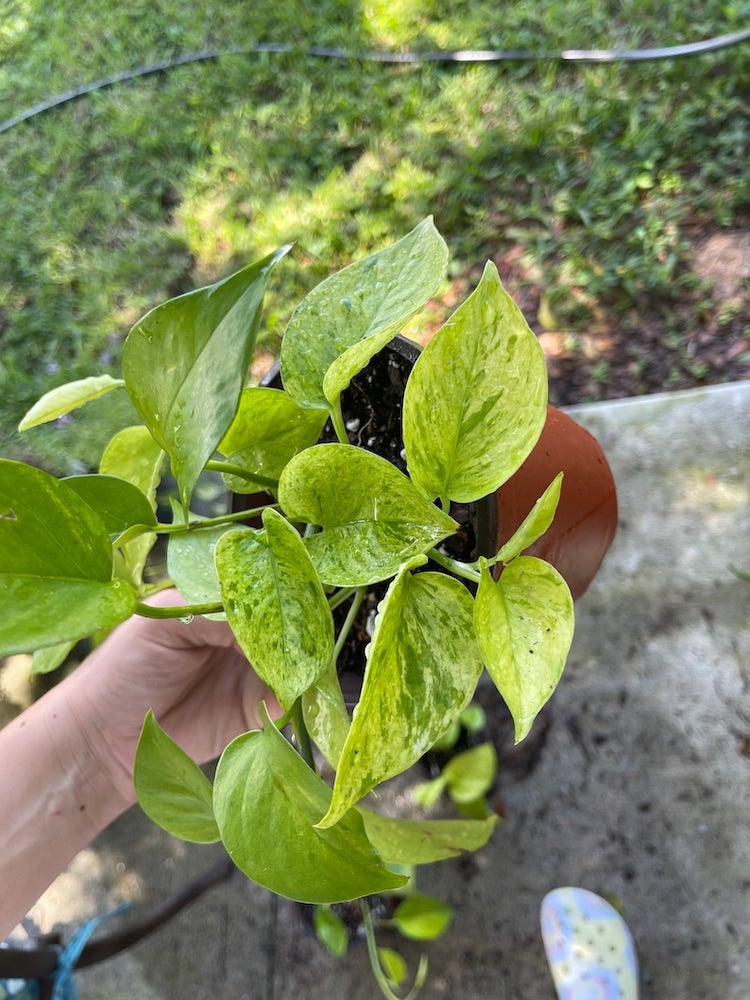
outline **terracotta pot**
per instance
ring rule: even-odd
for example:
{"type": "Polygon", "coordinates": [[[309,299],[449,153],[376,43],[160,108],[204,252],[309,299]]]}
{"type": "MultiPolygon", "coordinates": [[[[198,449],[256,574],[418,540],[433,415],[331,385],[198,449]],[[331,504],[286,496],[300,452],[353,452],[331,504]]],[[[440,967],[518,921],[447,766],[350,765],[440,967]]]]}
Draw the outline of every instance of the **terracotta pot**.
{"type": "Polygon", "coordinates": [[[583,594],[596,574],[616,532],[618,509],[615,483],[604,453],[594,436],[563,412],[550,406],[546,423],[537,445],[519,470],[496,493],[497,527],[497,550],[512,534],[557,473],[565,472],[560,501],[552,526],[526,553],[545,559],[555,566],[566,580],[575,599],[583,594]]]}

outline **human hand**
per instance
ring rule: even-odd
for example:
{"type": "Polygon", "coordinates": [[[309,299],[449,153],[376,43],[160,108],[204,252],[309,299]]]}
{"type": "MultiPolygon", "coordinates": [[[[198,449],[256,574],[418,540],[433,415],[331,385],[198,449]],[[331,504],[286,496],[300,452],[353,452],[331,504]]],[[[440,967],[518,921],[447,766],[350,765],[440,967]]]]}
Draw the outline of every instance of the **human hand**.
{"type": "MultiPolygon", "coordinates": [[[[265,701],[271,717],[278,717],[282,711],[270,689],[259,678],[242,653],[227,623],[197,617],[188,623],[175,619],[152,619],[135,616],[115,629],[66,681],[69,707],[104,768],[111,771],[116,786],[129,805],[134,797],[132,779],[134,756],[144,717],[150,709],[161,727],[194,759],[201,763],[218,755],[236,735],[261,726],[260,703],[265,701]]],[[[170,590],[155,595],[149,603],[163,607],[183,604],[178,591],[170,590]]]]}

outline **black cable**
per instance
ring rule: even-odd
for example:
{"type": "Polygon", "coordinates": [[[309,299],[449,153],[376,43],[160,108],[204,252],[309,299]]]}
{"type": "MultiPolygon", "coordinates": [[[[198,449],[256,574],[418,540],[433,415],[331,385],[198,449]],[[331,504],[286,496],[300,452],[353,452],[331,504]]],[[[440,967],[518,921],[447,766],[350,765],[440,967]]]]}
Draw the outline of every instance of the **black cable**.
{"type": "Polygon", "coordinates": [[[581,64],[654,61],[698,55],[731,47],[750,39],[750,28],[697,42],[672,46],[637,49],[572,49],[556,52],[517,50],[441,50],[418,52],[383,52],[375,51],[353,52],[338,48],[318,47],[301,48],[287,43],[271,43],[221,49],[208,49],[176,57],[156,63],[122,71],[70,90],[39,103],[0,124],[0,134],[38,115],[97,91],[146,76],[164,73],[183,65],[213,60],[230,55],[281,54],[298,53],[303,56],[327,59],[366,62],[394,65],[415,65],[427,63],[451,63],[474,64],[507,62],[554,61],[581,64]]]}

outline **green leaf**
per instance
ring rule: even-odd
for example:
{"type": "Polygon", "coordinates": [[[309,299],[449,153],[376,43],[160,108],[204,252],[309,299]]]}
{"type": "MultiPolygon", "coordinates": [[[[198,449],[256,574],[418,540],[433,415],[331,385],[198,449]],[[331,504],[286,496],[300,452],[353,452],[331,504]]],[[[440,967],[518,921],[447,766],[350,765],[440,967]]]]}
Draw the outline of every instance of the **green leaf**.
{"type": "Polygon", "coordinates": [[[472,703],[461,713],[460,720],[461,725],[471,734],[476,734],[485,728],[487,724],[487,719],[485,711],[479,703],[472,703]]]}
{"type": "Polygon", "coordinates": [[[347,952],[349,943],[349,931],[340,917],[327,906],[319,905],[313,910],[313,926],[318,940],[334,955],[339,958],[343,957],[347,952]]]}
{"type": "Polygon", "coordinates": [[[437,820],[417,820],[386,817],[362,807],[356,807],[363,819],[368,838],[385,861],[390,864],[422,865],[459,856],[464,852],[477,850],[486,844],[493,832],[496,824],[496,817],[492,816],[482,820],[441,819],[437,820]]]}
{"type": "Polygon", "coordinates": [[[243,735],[231,743],[220,759],[214,783],[214,808],[222,839],[236,865],[251,879],[280,895],[303,902],[333,903],[400,888],[408,880],[387,870],[367,839],[361,817],[354,811],[331,831],[316,830],[313,825],[327,809],[330,799],[330,789],[305,763],[267,717],[264,729],[243,735]]]}
{"type": "MultiPolygon", "coordinates": [[[[104,475],[116,475],[136,486],[149,502],[152,510],[156,511],[156,495],[165,454],[145,426],[132,426],[122,430],[113,437],[106,447],[100,463],[100,473],[104,475]]],[[[147,557],[157,538],[155,533],[149,532],[121,545],[125,566],[130,578],[136,586],[140,585],[147,557]]]]}
{"type": "Polygon", "coordinates": [[[405,982],[408,972],[408,968],[404,959],[398,952],[393,949],[385,947],[378,947],[377,951],[377,955],[384,973],[390,983],[396,986],[400,986],[405,982]]]}
{"type": "Polygon", "coordinates": [[[0,590],[3,614],[0,618],[0,654],[22,652],[77,639],[102,629],[108,629],[129,617],[135,609],[136,597],[133,589],[124,582],[112,580],[113,557],[109,534],[101,519],[70,487],[44,472],[17,462],[0,459],[0,590]]]}
{"type": "Polygon", "coordinates": [[[374,355],[381,350],[437,290],[446,272],[448,257],[447,247],[429,217],[401,240],[329,277],[312,290],[296,309],[284,334],[281,355],[281,369],[285,388],[300,405],[328,410],[355,374],[363,369],[374,355]]]}
{"type": "Polygon", "coordinates": [[[167,546],[167,568],[168,574],[182,595],[187,604],[203,604],[220,603],[222,599],[220,584],[215,561],[215,550],[220,539],[229,531],[242,530],[230,524],[225,524],[203,528],[193,528],[189,530],[176,532],[170,535],[167,546]]]}
{"type": "Polygon", "coordinates": [[[31,674],[44,674],[52,672],[60,667],[63,663],[76,644],[75,641],[69,641],[34,650],[32,657],[31,674]]]}
{"type": "Polygon", "coordinates": [[[502,286],[494,265],[488,262],[478,287],[426,346],[414,366],[405,390],[403,410],[403,434],[409,472],[416,487],[428,498],[471,502],[492,493],[517,470],[534,446],[546,421],[547,379],[543,350],[516,305],[502,286]]]}
{"type": "Polygon", "coordinates": [[[497,758],[493,744],[488,741],[457,754],[449,760],[442,772],[442,776],[446,783],[451,798],[458,804],[468,804],[480,799],[491,789],[497,774],[497,758]]]}
{"type": "Polygon", "coordinates": [[[411,575],[408,563],[391,585],[378,610],[372,641],[367,650],[367,661],[361,697],[338,765],[330,811],[319,823],[325,829],[338,822],[347,810],[379,783],[403,771],[416,762],[445,731],[471,699],[483,667],[472,626],[473,600],[463,584],[443,574],[427,572],[411,575]]]}
{"type": "Polygon", "coordinates": [[[83,500],[100,516],[110,535],[118,536],[128,528],[134,525],[156,526],[156,518],[151,503],[138,488],[126,480],[115,476],[98,474],[69,477],[63,480],[83,500]]]}
{"type": "Polygon", "coordinates": [[[419,784],[412,789],[412,796],[415,802],[424,809],[430,809],[437,805],[441,798],[447,786],[447,782],[441,773],[433,779],[419,784]]]}
{"type": "Polygon", "coordinates": [[[532,509],[515,532],[496,555],[495,560],[506,563],[510,561],[531,545],[546,532],[552,523],[559,501],[564,473],[560,472],[541,496],[537,500],[532,509]]]}
{"type": "Polygon", "coordinates": [[[409,939],[418,940],[432,940],[443,934],[447,929],[453,917],[453,909],[442,900],[418,894],[414,894],[401,902],[394,913],[392,920],[399,932],[409,939]]]}
{"type": "Polygon", "coordinates": [[[336,665],[332,660],[326,671],[315,683],[302,694],[302,706],[305,725],[312,740],[318,748],[327,762],[333,767],[337,766],[350,726],[350,720],[338,678],[336,665]]]}
{"type": "Polygon", "coordinates": [[[104,374],[70,382],[56,388],[43,395],[24,416],[19,425],[20,432],[56,419],[85,404],[100,397],[115,388],[124,386],[124,381],[104,374]]]}
{"type": "Polygon", "coordinates": [[[385,459],[350,445],[328,444],[313,447],[298,455],[286,466],[279,483],[279,500],[290,519],[321,526],[322,531],[305,540],[323,583],[339,586],[357,586],[384,580],[395,574],[401,564],[416,554],[423,554],[457,528],[453,519],[419,495],[407,478],[385,459]]]}
{"type": "Polygon", "coordinates": [[[133,404],[155,439],[170,456],[183,504],[187,509],[194,484],[229,427],[236,411],[246,372],[253,351],[267,277],[274,265],[288,252],[286,247],[214,285],[172,299],[149,312],[130,331],[123,349],[123,374],[133,404]]]}
{"type": "Polygon", "coordinates": [[[172,835],[193,843],[213,843],[220,839],[213,811],[211,784],[199,767],[159,726],[154,717],[153,712],[149,711],[144,721],[136,753],[134,768],[134,782],[139,804],[145,813],[158,825],[172,835]]]}
{"type": "Polygon", "coordinates": [[[334,637],[332,617],[324,591],[306,548],[295,529],[275,510],[268,508],[263,513],[263,531],[248,528],[226,533],[217,543],[215,553],[223,600],[228,620],[237,640],[258,674],[274,692],[282,706],[289,708],[301,693],[317,681],[328,666],[333,654],[334,637]]]}
{"type": "Polygon", "coordinates": [[[562,673],[572,639],[574,626],[573,600],[564,579],[551,565],[535,557],[519,556],[506,567],[496,584],[483,566],[475,606],[475,628],[487,669],[514,718],[516,743],[520,741],[530,730],[536,715],[552,694],[562,673]]]}
{"type": "MultiPolygon", "coordinates": [[[[285,391],[264,387],[251,387],[243,390],[238,411],[230,427],[219,446],[219,450],[229,461],[263,477],[278,480],[284,467],[296,454],[313,445],[318,439],[327,418],[326,413],[298,406],[285,391]]],[[[229,475],[224,477],[229,489],[237,493],[255,493],[259,488],[251,482],[229,475]]]]}

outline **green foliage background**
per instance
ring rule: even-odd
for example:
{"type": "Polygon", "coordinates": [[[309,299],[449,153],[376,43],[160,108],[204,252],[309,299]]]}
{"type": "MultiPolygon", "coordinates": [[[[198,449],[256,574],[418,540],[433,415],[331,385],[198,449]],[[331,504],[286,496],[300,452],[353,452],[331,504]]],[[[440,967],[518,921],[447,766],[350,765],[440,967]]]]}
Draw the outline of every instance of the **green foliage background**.
{"type": "Polygon", "coordinates": [[[584,324],[596,304],[669,303],[694,280],[682,228],[687,220],[729,226],[750,209],[748,179],[750,44],[697,58],[633,65],[576,66],[553,63],[394,66],[310,58],[302,50],[313,44],[365,49],[498,48],[544,50],[677,44],[745,28],[750,20],[748,0],[667,3],[639,0],[613,4],[581,0],[495,3],[490,0],[375,0],[364,2],[276,0],[273,4],[133,0],[127,7],[98,0],[0,0],[0,121],[48,97],[120,70],[207,48],[278,42],[299,45],[293,54],[231,55],[106,90],[33,118],[0,136],[0,452],[39,461],[57,472],[76,471],[72,455],[93,466],[115,420],[128,419],[126,401],[114,419],[91,405],[65,427],[35,431],[20,440],[14,427],[40,393],[69,379],[106,371],[118,375],[121,339],[138,316],[162,299],[219,277],[293,240],[294,254],[274,274],[264,328],[273,348],[295,301],[312,285],[350,260],[392,242],[430,213],[448,240],[456,281],[511,242],[520,243],[547,285],[549,305],[572,323],[584,324]]]}

